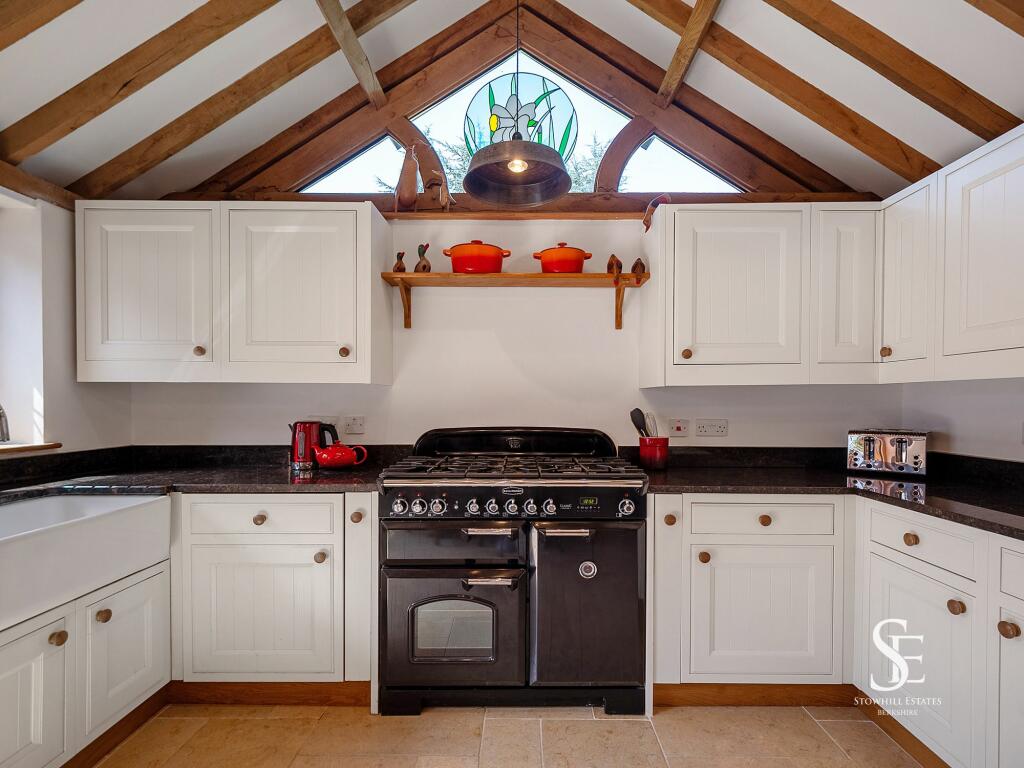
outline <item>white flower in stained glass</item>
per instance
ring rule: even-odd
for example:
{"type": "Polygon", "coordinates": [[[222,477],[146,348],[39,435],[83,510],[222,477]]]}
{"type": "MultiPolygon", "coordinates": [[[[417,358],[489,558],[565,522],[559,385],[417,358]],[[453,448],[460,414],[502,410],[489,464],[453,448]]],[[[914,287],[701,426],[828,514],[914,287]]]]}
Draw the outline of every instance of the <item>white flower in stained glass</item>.
{"type": "Polygon", "coordinates": [[[492,143],[511,140],[517,131],[523,140],[530,140],[532,133],[530,128],[536,126],[536,105],[532,103],[521,104],[517,95],[512,93],[504,106],[496,103],[492,105],[489,123],[492,143]]]}

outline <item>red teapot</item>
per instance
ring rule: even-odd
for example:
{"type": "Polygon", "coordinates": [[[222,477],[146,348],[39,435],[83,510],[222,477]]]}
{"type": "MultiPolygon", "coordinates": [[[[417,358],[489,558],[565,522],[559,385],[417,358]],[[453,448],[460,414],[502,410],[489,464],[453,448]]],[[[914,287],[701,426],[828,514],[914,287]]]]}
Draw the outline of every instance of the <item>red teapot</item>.
{"type": "Polygon", "coordinates": [[[362,464],[367,459],[368,453],[364,446],[356,445],[350,447],[340,443],[334,443],[324,447],[314,446],[314,452],[317,463],[321,468],[340,468],[362,464]],[[362,451],[361,458],[356,452],[362,451]]]}

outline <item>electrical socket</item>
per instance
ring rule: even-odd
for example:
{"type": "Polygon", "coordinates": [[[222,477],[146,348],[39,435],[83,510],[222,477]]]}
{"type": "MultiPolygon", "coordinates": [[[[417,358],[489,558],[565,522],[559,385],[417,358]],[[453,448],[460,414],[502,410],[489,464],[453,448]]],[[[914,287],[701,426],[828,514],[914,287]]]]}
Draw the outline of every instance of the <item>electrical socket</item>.
{"type": "Polygon", "coordinates": [[[689,420],[675,418],[669,420],[669,437],[685,438],[689,436],[689,420]]]}
{"type": "Polygon", "coordinates": [[[360,415],[361,416],[348,416],[344,417],[343,434],[365,434],[365,417],[360,415]]]}
{"type": "Polygon", "coordinates": [[[707,437],[724,437],[728,435],[728,420],[724,419],[698,419],[696,422],[696,435],[707,437]]]}

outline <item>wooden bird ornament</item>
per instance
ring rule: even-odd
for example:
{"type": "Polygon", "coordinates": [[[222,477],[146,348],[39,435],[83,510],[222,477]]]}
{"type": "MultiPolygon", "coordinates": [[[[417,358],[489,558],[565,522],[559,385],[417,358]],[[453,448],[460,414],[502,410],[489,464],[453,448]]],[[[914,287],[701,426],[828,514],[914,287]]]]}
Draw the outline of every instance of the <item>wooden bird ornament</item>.
{"type": "Polygon", "coordinates": [[[642,277],[646,272],[646,267],[644,263],[641,258],[637,258],[633,264],[631,268],[631,272],[638,278],[642,277]]]}
{"type": "Polygon", "coordinates": [[[419,171],[419,167],[414,144],[407,147],[395,192],[395,212],[400,211],[415,210],[417,201],[417,190],[419,171]]]}
{"type": "Polygon", "coordinates": [[[426,257],[426,253],[429,247],[429,244],[420,244],[418,247],[419,260],[414,268],[414,272],[421,273],[427,273],[431,271],[431,265],[429,261],[426,257]]]}
{"type": "Polygon", "coordinates": [[[406,272],[406,266],[404,262],[405,251],[398,251],[396,257],[396,261],[391,272],[402,273],[406,272]]]}
{"type": "Polygon", "coordinates": [[[615,277],[614,284],[618,286],[619,276],[622,272],[623,266],[621,260],[620,261],[614,253],[609,258],[607,264],[607,272],[615,277]]]}
{"type": "Polygon", "coordinates": [[[658,206],[662,204],[671,202],[671,197],[666,193],[657,196],[650,201],[646,209],[642,220],[645,234],[650,229],[654,213],[658,206]]]}

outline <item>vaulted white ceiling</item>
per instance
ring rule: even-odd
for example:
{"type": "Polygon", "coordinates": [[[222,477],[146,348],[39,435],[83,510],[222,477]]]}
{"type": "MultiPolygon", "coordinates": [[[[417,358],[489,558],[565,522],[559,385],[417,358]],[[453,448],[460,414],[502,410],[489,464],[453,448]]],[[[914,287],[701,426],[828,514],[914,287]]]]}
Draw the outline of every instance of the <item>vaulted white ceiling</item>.
{"type": "MultiPolygon", "coordinates": [[[[141,140],[323,24],[323,18],[314,0],[282,0],[77,130],[24,162],[23,169],[64,186],[141,140]]],[[[982,140],[761,0],[723,0],[716,21],[773,59],[943,165],[980,145],[982,140]]],[[[15,122],[203,4],[201,0],[86,0],[0,52],[0,129],[15,122]]],[[[1024,91],[1019,82],[1024,68],[1024,39],[963,0],[836,0],[841,5],[1020,118],[1024,116],[1024,91]]],[[[119,190],[117,198],[152,198],[191,187],[352,86],[357,80],[343,56],[337,52],[212,132],[119,190]]],[[[706,54],[699,52],[686,82],[858,190],[888,195],[908,183],[706,54]]],[[[359,38],[372,64],[377,70],[482,4],[479,0],[418,0],[359,38]]],[[[564,5],[664,68],[669,64],[679,37],[624,0],[562,0],[564,5]]]]}

